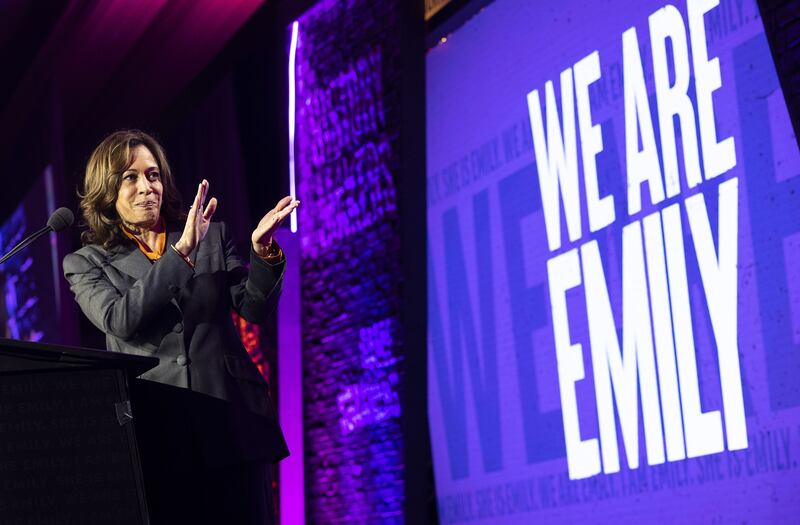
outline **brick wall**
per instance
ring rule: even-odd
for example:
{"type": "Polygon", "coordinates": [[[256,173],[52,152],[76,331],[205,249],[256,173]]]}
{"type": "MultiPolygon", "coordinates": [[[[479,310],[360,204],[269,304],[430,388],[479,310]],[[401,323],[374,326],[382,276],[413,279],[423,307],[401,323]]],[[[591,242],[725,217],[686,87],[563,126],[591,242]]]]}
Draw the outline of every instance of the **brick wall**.
{"type": "Polygon", "coordinates": [[[386,0],[324,0],[300,17],[296,65],[297,107],[296,145],[298,196],[302,203],[298,219],[300,237],[304,412],[307,520],[311,523],[403,523],[403,438],[401,428],[400,388],[403,381],[401,301],[403,291],[398,200],[401,117],[399,16],[397,2],[386,0]]]}

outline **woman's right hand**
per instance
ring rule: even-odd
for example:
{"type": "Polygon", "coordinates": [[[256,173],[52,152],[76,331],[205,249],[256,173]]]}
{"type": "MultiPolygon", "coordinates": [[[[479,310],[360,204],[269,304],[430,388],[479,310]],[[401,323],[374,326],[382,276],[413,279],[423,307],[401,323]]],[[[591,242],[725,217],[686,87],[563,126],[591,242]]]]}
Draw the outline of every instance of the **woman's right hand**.
{"type": "Polygon", "coordinates": [[[174,246],[182,255],[189,256],[206,235],[213,215],[217,207],[217,199],[212,197],[205,208],[203,208],[208,191],[209,183],[204,179],[199,185],[198,190],[193,203],[189,211],[183,233],[179,240],[174,246]]]}

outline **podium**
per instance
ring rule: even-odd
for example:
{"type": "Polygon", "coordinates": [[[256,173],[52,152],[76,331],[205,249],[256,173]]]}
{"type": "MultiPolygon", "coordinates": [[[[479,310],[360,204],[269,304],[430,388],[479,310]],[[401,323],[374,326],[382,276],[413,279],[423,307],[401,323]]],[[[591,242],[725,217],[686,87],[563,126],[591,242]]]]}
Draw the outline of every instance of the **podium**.
{"type": "Polygon", "coordinates": [[[131,379],[157,365],[157,358],[10,340],[0,338],[0,521],[3,525],[26,524],[149,524],[140,459],[134,431],[130,399],[131,379]]]}

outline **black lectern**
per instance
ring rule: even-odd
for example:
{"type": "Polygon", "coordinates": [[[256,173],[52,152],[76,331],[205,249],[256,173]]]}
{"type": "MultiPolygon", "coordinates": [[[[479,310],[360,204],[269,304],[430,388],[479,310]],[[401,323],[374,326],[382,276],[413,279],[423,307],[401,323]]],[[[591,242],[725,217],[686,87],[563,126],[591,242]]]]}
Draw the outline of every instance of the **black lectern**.
{"type": "Polygon", "coordinates": [[[3,525],[24,524],[149,524],[139,455],[133,428],[129,393],[130,380],[158,364],[158,359],[109,352],[0,339],[0,521],[3,525]]]}

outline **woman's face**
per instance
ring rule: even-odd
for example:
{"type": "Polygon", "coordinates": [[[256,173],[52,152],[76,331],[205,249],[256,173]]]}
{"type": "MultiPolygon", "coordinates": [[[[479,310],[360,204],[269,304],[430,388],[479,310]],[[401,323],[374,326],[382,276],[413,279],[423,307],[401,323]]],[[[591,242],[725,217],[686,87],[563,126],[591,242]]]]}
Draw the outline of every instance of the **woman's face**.
{"type": "Polygon", "coordinates": [[[143,145],[138,145],[134,151],[134,160],[131,165],[123,174],[116,201],[116,210],[125,225],[148,229],[155,227],[159,221],[163,190],[160,172],[157,162],[150,151],[143,145]]]}

